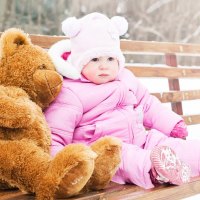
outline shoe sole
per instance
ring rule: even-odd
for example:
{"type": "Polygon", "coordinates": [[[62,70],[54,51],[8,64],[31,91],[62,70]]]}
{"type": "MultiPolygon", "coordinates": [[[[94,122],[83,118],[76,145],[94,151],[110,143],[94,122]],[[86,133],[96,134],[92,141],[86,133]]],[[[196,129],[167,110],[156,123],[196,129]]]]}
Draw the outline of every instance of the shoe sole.
{"type": "Polygon", "coordinates": [[[157,180],[161,182],[168,182],[175,185],[180,185],[184,183],[186,183],[190,181],[190,176],[191,172],[189,167],[184,163],[180,161],[180,160],[176,155],[174,151],[170,148],[166,146],[158,146],[160,147],[156,147],[152,150],[150,158],[153,166],[158,174],[158,177],[156,177],[157,180]]]}

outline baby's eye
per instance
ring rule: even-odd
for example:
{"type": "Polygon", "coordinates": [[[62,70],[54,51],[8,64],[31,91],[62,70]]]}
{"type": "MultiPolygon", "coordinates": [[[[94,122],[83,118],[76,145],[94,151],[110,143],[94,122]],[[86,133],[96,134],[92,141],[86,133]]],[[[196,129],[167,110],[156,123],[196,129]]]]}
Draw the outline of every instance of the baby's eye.
{"type": "Polygon", "coordinates": [[[112,61],[116,59],[112,57],[110,57],[109,56],[108,61],[112,61]]]}
{"type": "Polygon", "coordinates": [[[94,58],[90,61],[96,62],[99,61],[99,58],[94,58]]]}

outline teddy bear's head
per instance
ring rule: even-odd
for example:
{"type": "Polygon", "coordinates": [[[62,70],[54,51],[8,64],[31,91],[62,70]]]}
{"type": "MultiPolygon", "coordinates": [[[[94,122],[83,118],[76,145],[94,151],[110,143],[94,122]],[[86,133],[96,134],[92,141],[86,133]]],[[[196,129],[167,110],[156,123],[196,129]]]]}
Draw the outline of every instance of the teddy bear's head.
{"type": "Polygon", "coordinates": [[[53,64],[48,54],[45,50],[38,46],[31,43],[29,36],[19,29],[11,28],[3,33],[0,39],[0,84],[6,86],[14,86],[19,87],[25,90],[32,100],[36,103],[43,109],[49,105],[53,101],[60,91],[62,83],[62,77],[56,72],[53,64]]]}

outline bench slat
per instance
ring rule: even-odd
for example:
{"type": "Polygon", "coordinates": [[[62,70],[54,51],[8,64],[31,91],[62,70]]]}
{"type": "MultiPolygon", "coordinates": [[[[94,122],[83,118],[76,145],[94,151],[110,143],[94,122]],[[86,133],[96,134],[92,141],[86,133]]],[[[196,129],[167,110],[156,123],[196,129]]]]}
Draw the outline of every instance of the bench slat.
{"type": "Polygon", "coordinates": [[[35,35],[30,35],[32,43],[36,45],[38,45],[42,47],[43,48],[48,48],[55,43],[61,40],[66,39],[68,38],[65,36],[51,36],[35,35]]]}
{"type": "Polygon", "coordinates": [[[154,42],[146,41],[141,41],[125,40],[121,40],[121,48],[124,53],[129,54],[133,54],[137,53],[138,54],[161,54],[174,54],[172,53],[179,55],[198,56],[200,56],[200,45],[196,44],[186,44],[182,43],[178,44],[179,43],[162,42],[158,42],[152,41],[154,42]]]}
{"type": "MultiPolygon", "coordinates": [[[[133,53],[142,54],[146,54],[144,53],[151,54],[176,54],[185,55],[200,56],[200,45],[196,44],[192,44],[163,42],[159,42],[151,41],[153,42],[145,41],[124,40],[121,40],[121,48],[124,53],[128,53],[133,54],[133,53]]],[[[30,34],[31,39],[33,43],[40,46],[44,48],[48,48],[54,43],[58,41],[63,39],[67,39],[67,37],[65,36],[54,36],[42,35],[30,34]]],[[[0,37],[2,33],[3,32],[0,32],[0,37]]]]}
{"type": "Polygon", "coordinates": [[[200,99],[200,90],[190,90],[186,91],[172,91],[160,93],[152,93],[152,95],[156,96],[162,103],[177,102],[189,100],[195,100],[200,99]]]}
{"type": "MultiPolygon", "coordinates": [[[[146,190],[134,185],[121,185],[113,183],[109,183],[111,184],[104,190],[99,191],[95,192],[84,193],[84,194],[69,198],[72,200],[95,200],[99,199],[116,200],[130,200],[135,199],[146,200],[159,199],[171,199],[176,200],[184,198],[189,196],[194,195],[199,193],[200,183],[200,178],[198,177],[192,179],[192,182],[179,186],[175,186],[169,185],[171,186],[164,185],[158,186],[152,189],[146,190]]],[[[6,199],[13,200],[17,199],[24,200],[35,200],[34,196],[22,194],[22,192],[15,190],[11,191],[7,190],[8,191],[1,191],[0,195],[0,199],[6,199]]]]}
{"type": "MultiPolygon", "coordinates": [[[[121,47],[122,51],[126,54],[134,54],[132,53],[139,54],[162,54],[173,53],[181,55],[196,56],[200,56],[200,45],[190,44],[177,44],[173,43],[157,42],[149,42],[139,41],[121,40],[121,47]]],[[[38,45],[44,48],[48,48],[53,44],[58,41],[63,39],[67,39],[67,37],[65,36],[56,36],[32,35],[34,34],[30,35],[30,36],[33,43],[38,45]]]]}
{"type": "Polygon", "coordinates": [[[155,66],[138,66],[127,64],[126,66],[129,70],[133,72],[135,76],[140,77],[156,77],[175,78],[199,78],[200,76],[200,68],[192,68],[185,67],[177,68],[173,67],[155,66]]]}
{"type": "MultiPolygon", "coordinates": [[[[121,48],[124,53],[134,53],[134,52],[138,54],[140,53],[145,54],[143,53],[152,54],[164,54],[171,53],[187,55],[200,56],[200,45],[194,44],[181,44],[165,42],[155,42],[137,41],[125,40],[121,40],[121,48]]],[[[52,36],[36,35],[32,34],[30,36],[33,43],[43,47],[44,48],[48,48],[54,43],[58,41],[63,39],[67,39],[67,37],[65,36],[52,36]]]]}
{"type": "MultiPolygon", "coordinates": [[[[183,116],[182,116],[184,120],[187,125],[191,125],[200,124],[200,115],[185,115],[183,116]]],[[[200,134],[200,133],[196,133],[199,134],[200,134]]]]}
{"type": "MultiPolygon", "coordinates": [[[[141,52],[143,55],[144,53],[151,54],[161,54],[174,53],[179,54],[196,56],[200,56],[200,45],[194,44],[182,44],[162,42],[155,42],[137,41],[125,40],[121,40],[121,48],[124,53],[134,53],[134,52],[138,54],[141,52]]],[[[58,41],[63,39],[67,39],[67,37],[63,36],[53,36],[35,35],[34,34],[30,35],[31,38],[33,43],[41,46],[44,48],[48,48],[54,43],[58,41]]]]}

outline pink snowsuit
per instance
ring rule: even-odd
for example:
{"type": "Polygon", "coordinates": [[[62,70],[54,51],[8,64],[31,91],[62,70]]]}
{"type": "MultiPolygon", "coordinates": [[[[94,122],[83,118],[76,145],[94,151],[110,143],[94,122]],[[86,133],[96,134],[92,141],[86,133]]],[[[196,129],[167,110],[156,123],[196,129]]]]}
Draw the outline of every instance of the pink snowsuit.
{"type": "Polygon", "coordinates": [[[158,99],[150,95],[148,91],[129,70],[123,69],[116,80],[105,84],[95,85],[82,77],[81,80],[76,80],[64,79],[63,86],[61,92],[55,101],[45,111],[45,115],[52,132],[52,145],[51,152],[53,156],[65,146],[71,143],[82,143],[89,144],[104,136],[109,135],[118,137],[123,141],[122,148],[122,160],[119,168],[115,176],[113,177],[113,181],[123,184],[126,183],[132,183],[147,189],[154,187],[149,174],[151,167],[150,155],[151,149],[158,145],[165,145],[171,147],[176,153],[178,157],[192,168],[192,176],[199,176],[199,170],[200,148],[199,141],[188,141],[176,138],[169,137],[171,132],[174,127],[182,118],[160,103],[158,99]],[[144,126],[151,130],[146,131],[144,126]]]}

